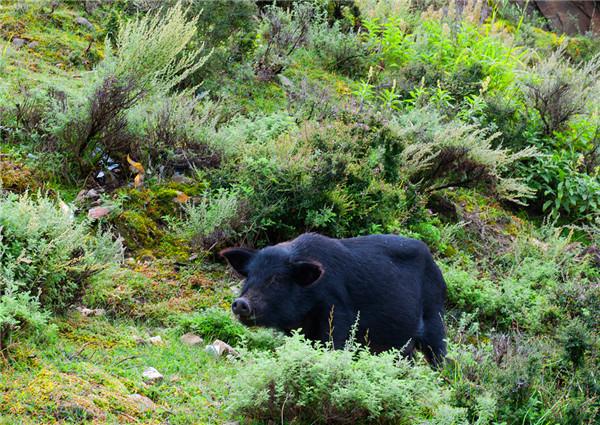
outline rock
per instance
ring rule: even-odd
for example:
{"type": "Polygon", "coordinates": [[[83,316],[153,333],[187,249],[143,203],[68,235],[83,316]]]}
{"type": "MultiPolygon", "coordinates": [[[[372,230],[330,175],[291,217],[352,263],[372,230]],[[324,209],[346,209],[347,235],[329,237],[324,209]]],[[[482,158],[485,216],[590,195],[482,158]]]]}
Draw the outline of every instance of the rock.
{"type": "Polygon", "coordinates": [[[92,188],[85,193],[85,198],[94,200],[99,198],[100,196],[100,195],[96,190],[92,188]]]}
{"type": "Polygon", "coordinates": [[[148,339],[148,343],[152,344],[153,345],[163,345],[164,343],[161,337],[162,336],[154,336],[149,338],[148,339]]]}
{"type": "Polygon", "coordinates": [[[88,212],[88,217],[92,219],[98,219],[107,215],[110,213],[111,209],[110,209],[106,207],[99,206],[101,207],[97,207],[91,208],[88,212]]]}
{"type": "Polygon", "coordinates": [[[220,357],[223,355],[230,355],[237,356],[239,355],[231,346],[220,340],[216,340],[210,345],[206,346],[205,351],[211,355],[216,358],[220,357]]]}
{"type": "Polygon", "coordinates": [[[155,403],[149,398],[139,394],[132,394],[128,396],[129,400],[136,404],[141,412],[150,411],[155,411],[156,407],[155,403]]]}
{"type": "Polygon", "coordinates": [[[156,369],[152,367],[148,367],[143,373],[142,376],[147,383],[154,383],[159,382],[164,378],[162,374],[159,373],[156,369]]]}
{"type": "Polygon", "coordinates": [[[13,46],[18,49],[25,45],[27,41],[21,38],[15,37],[12,41],[13,46]]]}
{"type": "Polygon", "coordinates": [[[171,179],[173,182],[185,184],[190,184],[194,183],[194,180],[182,174],[176,173],[175,173],[171,179]]]}
{"type": "Polygon", "coordinates": [[[75,309],[81,313],[84,317],[97,316],[104,316],[106,312],[105,310],[101,308],[97,309],[91,309],[84,307],[78,307],[75,309]]]}
{"type": "Polygon", "coordinates": [[[184,344],[191,346],[193,346],[198,345],[203,343],[203,339],[199,336],[192,333],[186,333],[180,337],[180,341],[184,344]]]}
{"type": "Polygon", "coordinates": [[[90,30],[94,30],[94,26],[93,25],[90,21],[83,17],[77,17],[76,19],[76,23],[83,26],[87,27],[90,30]]]}
{"type": "Polygon", "coordinates": [[[35,41],[30,42],[27,46],[28,46],[28,48],[32,49],[36,48],[39,44],[39,42],[35,41]]]}

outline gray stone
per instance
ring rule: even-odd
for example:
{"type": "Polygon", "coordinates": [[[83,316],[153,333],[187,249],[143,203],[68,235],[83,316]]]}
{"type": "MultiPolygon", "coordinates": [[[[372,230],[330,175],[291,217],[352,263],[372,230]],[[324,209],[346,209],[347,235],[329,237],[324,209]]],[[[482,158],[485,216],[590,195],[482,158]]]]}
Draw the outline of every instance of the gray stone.
{"type": "Polygon", "coordinates": [[[99,198],[100,196],[100,195],[96,190],[92,188],[85,193],[85,198],[94,200],[99,198]]]}
{"type": "Polygon", "coordinates": [[[111,212],[111,209],[107,207],[99,206],[100,207],[95,207],[90,209],[88,212],[88,218],[94,219],[98,219],[103,217],[107,215],[111,212]]]}
{"type": "Polygon", "coordinates": [[[105,310],[101,308],[97,309],[91,309],[84,307],[78,307],[75,309],[81,313],[84,317],[97,316],[104,316],[106,312],[105,310]]]}
{"type": "Polygon", "coordinates": [[[186,333],[180,337],[180,341],[184,344],[192,346],[195,346],[203,343],[203,339],[199,336],[192,333],[186,333]]]}
{"type": "Polygon", "coordinates": [[[141,412],[150,411],[155,411],[156,407],[155,403],[149,398],[139,394],[132,394],[128,396],[129,400],[135,403],[138,407],[141,412]]]}
{"type": "Polygon", "coordinates": [[[164,343],[161,337],[162,336],[155,336],[148,338],[148,342],[153,345],[163,345],[164,343]]]}
{"type": "Polygon", "coordinates": [[[94,30],[94,26],[93,25],[90,21],[83,17],[77,17],[76,19],[76,23],[83,26],[87,27],[90,30],[94,30]]]}
{"type": "Polygon", "coordinates": [[[146,368],[144,371],[142,375],[142,376],[147,383],[153,383],[160,382],[164,378],[162,374],[158,372],[155,368],[151,367],[146,368]]]}
{"type": "Polygon", "coordinates": [[[39,42],[35,41],[33,41],[28,44],[28,48],[32,49],[36,48],[39,44],[39,42]]]}
{"type": "Polygon", "coordinates": [[[229,355],[238,356],[239,354],[231,346],[224,342],[220,340],[216,340],[210,345],[206,345],[205,352],[206,352],[216,358],[220,357],[224,355],[229,355]]]}
{"type": "Polygon", "coordinates": [[[26,44],[26,40],[16,37],[14,39],[13,37],[12,43],[15,48],[20,48],[26,44]]]}

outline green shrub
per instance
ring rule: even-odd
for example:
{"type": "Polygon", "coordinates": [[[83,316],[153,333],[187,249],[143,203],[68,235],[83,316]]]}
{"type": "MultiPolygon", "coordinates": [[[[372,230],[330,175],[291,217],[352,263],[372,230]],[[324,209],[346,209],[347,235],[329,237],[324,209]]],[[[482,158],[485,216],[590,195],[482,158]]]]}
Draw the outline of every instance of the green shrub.
{"type": "Polygon", "coordinates": [[[389,138],[387,130],[375,125],[371,132],[364,126],[335,121],[324,124],[307,121],[303,129],[283,134],[277,140],[264,140],[249,143],[238,148],[237,163],[229,163],[236,168],[221,171],[226,178],[236,177],[233,182],[245,191],[249,209],[249,228],[253,234],[252,239],[286,240],[305,230],[315,230],[338,237],[373,232],[398,231],[402,223],[411,218],[419,219],[415,211],[408,212],[411,203],[403,186],[393,184],[398,181],[398,170],[394,166],[396,145],[394,140],[389,138]]]}
{"type": "MultiPolygon", "coordinates": [[[[38,150],[55,152],[61,156],[71,174],[77,176],[87,176],[98,169],[118,162],[126,169],[126,155],[163,147],[154,145],[144,150],[144,135],[132,134],[128,121],[130,111],[146,98],[154,102],[156,96],[166,97],[169,91],[202,66],[207,56],[202,56],[202,46],[189,47],[190,43],[196,32],[196,20],[187,20],[179,2],[163,14],[155,13],[124,23],[116,36],[116,49],[112,48],[107,37],[105,58],[90,72],[86,74],[83,87],[53,82],[52,88],[42,91],[45,97],[37,108],[31,108],[21,121],[20,128],[30,135],[38,150]],[[35,128],[29,127],[28,122],[36,122],[35,128]]],[[[183,105],[175,110],[180,115],[184,115],[186,107],[183,105]]],[[[184,103],[189,96],[175,97],[179,102],[184,103]]]]}
{"type": "Polygon", "coordinates": [[[207,58],[206,54],[202,56],[203,47],[202,43],[198,43],[194,48],[190,48],[190,43],[194,38],[196,31],[197,18],[188,19],[180,3],[177,3],[163,14],[159,13],[149,14],[122,24],[116,37],[116,47],[114,51],[108,42],[105,47],[106,55],[98,70],[101,75],[113,75],[121,82],[133,81],[140,90],[153,92],[164,93],[181,82],[203,65],[207,58]]]}
{"type": "Polygon", "coordinates": [[[169,176],[176,171],[180,173],[187,171],[191,168],[209,168],[220,166],[221,154],[211,146],[211,137],[214,133],[219,111],[215,104],[209,101],[202,102],[186,93],[168,95],[164,94],[152,96],[139,103],[127,112],[127,125],[131,140],[129,146],[131,156],[144,165],[146,172],[156,174],[160,176],[169,176]]]}
{"type": "Polygon", "coordinates": [[[28,195],[0,194],[0,345],[6,345],[12,332],[20,328],[40,329],[48,316],[46,311],[63,312],[81,292],[88,278],[109,264],[117,264],[122,258],[123,253],[120,240],[114,240],[111,234],[98,231],[96,236],[90,234],[86,223],[77,223],[65,203],[60,206],[42,194],[36,196],[28,195]]]}
{"type": "Polygon", "coordinates": [[[542,211],[553,218],[563,217],[578,221],[592,221],[600,207],[600,169],[596,167],[591,173],[585,172],[584,163],[584,155],[576,152],[556,149],[543,148],[543,154],[521,167],[521,172],[532,189],[536,190],[536,199],[542,211]]]}
{"type": "Polygon", "coordinates": [[[231,313],[216,307],[212,307],[201,312],[184,316],[180,319],[179,324],[183,333],[192,331],[203,337],[207,342],[211,342],[215,339],[219,339],[233,346],[237,345],[248,332],[246,328],[232,317],[231,313]]]}
{"type": "Polygon", "coordinates": [[[193,85],[203,82],[203,88],[212,91],[217,89],[221,86],[224,76],[229,75],[236,64],[247,61],[252,54],[255,44],[258,24],[257,20],[258,8],[255,2],[251,0],[223,0],[216,2],[189,2],[188,16],[197,17],[197,32],[196,39],[200,42],[206,42],[206,49],[213,51],[201,69],[192,73],[184,84],[193,85]]]}
{"type": "Polygon", "coordinates": [[[353,31],[343,32],[341,28],[342,23],[336,20],[331,27],[324,23],[322,25],[313,27],[310,38],[311,48],[316,54],[319,60],[327,70],[333,71],[337,71],[349,76],[354,77],[365,74],[369,64],[369,57],[371,53],[367,44],[363,43],[359,35],[353,31]]]}
{"type": "Polygon", "coordinates": [[[428,109],[417,109],[398,116],[391,126],[394,136],[400,140],[403,147],[400,157],[400,166],[404,175],[417,186],[418,190],[427,193],[450,187],[477,187],[494,192],[504,199],[519,202],[531,196],[531,190],[521,180],[506,176],[508,170],[515,162],[533,155],[535,148],[529,148],[513,153],[508,150],[494,147],[492,143],[496,135],[488,136],[485,129],[465,124],[458,120],[445,122],[440,114],[428,109]]]}
{"type": "Polygon", "coordinates": [[[581,320],[576,318],[563,326],[559,333],[559,338],[564,350],[565,356],[575,368],[580,367],[584,365],[584,356],[591,350],[593,346],[592,342],[593,338],[592,334],[586,325],[581,320]]]}
{"type": "Polygon", "coordinates": [[[0,210],[0,225],[2,238],[0,240],[0,275],[9,277],[18,284],[19,291],[38,298],[43,308],[58,311],[66,309],[81,289],[87,277],[96,272],[108,263],[118,261],[122,256],[122,248],[119,241],[113,243],[110,236],[100,234],[101,241],[89,235],[87,223],[77,223],[66,206],[60,207],[50,199],[42,195],[37,196],[5,194],[1,195],[0,210]]]}
{"type": "Polygon", "coordinates": [[[297,334],[286,340],[283,346],[276,348],[275,352],[253,352],[243,365],[243,371],[231,385],[232,391],[229,408],[233,412],[258,421],[297,421],[301,423],[333,424],[364,423],[395,424],[420,422],[441,423],[459,423],[464,420],[465,411],[448,405],[448,394],[440,385],[435,373],[424,365],[411,365],[408,361],[400,359],[395,351],[373,356],[363,349],[334,350],[311,344],[297,334]]]}
{"type": "Polygon", "coordinates": [[[258,41],[258,46],[255,53],[254,67],[257,78],[262,81],[269,81],[282,72],[290,64],[290,57],[295,50],[307,43],[312,21],[316,19],[320,19],[317,15],[317,9],[308,2],[298,2],[289,9],[280,8],[275,5],[268,6],[262,13],[258,41]]]}
{"type": "Polygon", "coordinates": [[[239,228],[243,220],[241,208],[241,202],[239,194],[235,191],[229,191],[222,189],[213,195],[207,194],[197,203],[189,202],[183,205],[184,219],[176,219],[171,224],[171,228],[177,236],[191,241],[193,246],[207,249],[231,238],[235,233],[235,228],[239,228]]]}
{"type": "Polygon", "coordinates": [[[28,331],[42,331],[47,322],[48,314],[42,311],[36,297],[27,292],[22,292],[19,283],[12,281],[10,277],[4,275],[0,275],[0,353],[3,353],[10,346],[14,333],[19,330],[28,331]]]}
{"type": "Polygon", "coordinates": [[[600,56],[595,57],[579,66],[572,66],[563,55],[563,49],[559,49],[536,65],[520,82],[526,104],[538,113],[543,124],[543,128],[546,135],[552,135],[553,132],[562,130],[573,117],[586,111],[589,103],[593,101],[597,89],[596,85],[600,76],[600,56]]]}

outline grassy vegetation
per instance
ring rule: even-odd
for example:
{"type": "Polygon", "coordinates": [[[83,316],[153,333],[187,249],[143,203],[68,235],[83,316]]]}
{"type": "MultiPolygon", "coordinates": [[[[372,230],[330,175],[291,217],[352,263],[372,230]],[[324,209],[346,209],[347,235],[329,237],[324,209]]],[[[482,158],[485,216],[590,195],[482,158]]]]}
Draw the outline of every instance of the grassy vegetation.
{"type": "Polygon", "coordinates": [[[0,4],[0,423],[264,423],[596,424],[599,420],[600,196],[599,41],[594,37],[553,34],[542,20],[504,1],[480,2],[377,0],[296,2],[291,5],[258,5],[249,0],[189,3],[133,1],[10,1],[0,4]],[[448,285],[448,360],[441,370],[431,370],[420,356],[411,364],[392,352],[375,356],[352,341],[342,352],[262,329],[245,329],[228,311],[240,285],[215,254],[231,244],[260,247],[292,238],[308,230],[340,238],[373,233],[395,233],[426,241],[440,264],[448,285]],[[216,357],[204,348],[218,338],[234,347],[235,355],[216,357]],[[203,343],[189,346],[180,337],[189,332],[205,338],[203,343]],[[154,383],[142,375],[151,366],[164,376],[154,383]]]}

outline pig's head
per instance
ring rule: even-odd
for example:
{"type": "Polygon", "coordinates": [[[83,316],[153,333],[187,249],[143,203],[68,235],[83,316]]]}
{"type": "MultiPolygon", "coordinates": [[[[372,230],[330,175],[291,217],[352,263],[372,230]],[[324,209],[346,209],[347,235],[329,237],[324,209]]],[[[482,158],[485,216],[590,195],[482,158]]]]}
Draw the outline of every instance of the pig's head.
{"type": "Polygon", "coordinates": [[[259,251],[242,248],[230,248],[222,251],[220,255],[224,256],[235,271],[246,278],[240,296],[232,303],[232,309],[241,322],[250,326],[255,325],[288,330],[300,327],[302,321],[317,302],[314,289],[318,284],[324,272],[322,265],[314,260],[293,258],[290,250],[283,246],[272,246],[259,251]]]}

